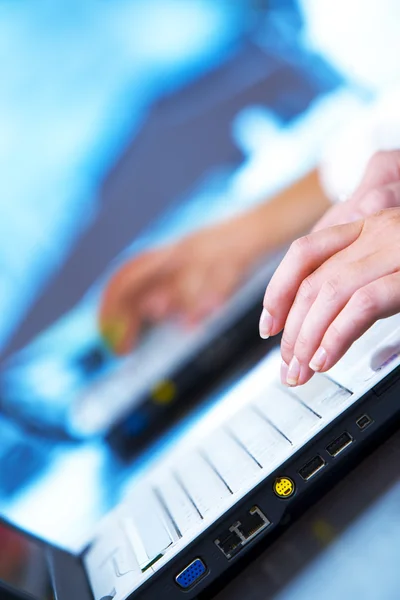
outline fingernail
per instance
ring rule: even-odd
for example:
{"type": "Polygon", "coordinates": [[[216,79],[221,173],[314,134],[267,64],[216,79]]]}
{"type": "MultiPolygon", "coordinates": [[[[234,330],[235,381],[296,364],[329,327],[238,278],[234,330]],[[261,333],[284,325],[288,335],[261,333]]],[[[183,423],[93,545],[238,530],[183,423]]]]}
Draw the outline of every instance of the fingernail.
{"type": "Polygon", "coordinates": [[[286,381],[288,385],[293,386],[297,385],[300,374],[300,364],[298,360],[294,355],[289,365],[287,374],[286,381]]]}
{"type": "Polygon", "coordinates": [[[121,320],[112,320],[114,321],[109,321],[103,324],[101,328],[101,333],[104,340],[107,345],[114,351],[121,343],[125,335],[126,330],[125,323],[121,320]]]}
{"type": "Polygon", "coordinates": [[[273,318],[271,314],[264,308],[261,315],[259,325],[259,330],[261,338],[266,339],[270,337],[273,325],[273,318]]]}
{"type": "Polygon", "coordinates": [[[318,371],[322,370],[325,364],[327,358],[327,354],[324,348],[323,347],[319,347],[317,351],[316,351],[309,364],[309,367],[314,371],[318,371]]]}
{"type": "Polygon", "coordinates": [[[280,372],[281,380],[282,384],[287,385],[287,381],[288,365],[283,361],[282,360],[280,372]]]}

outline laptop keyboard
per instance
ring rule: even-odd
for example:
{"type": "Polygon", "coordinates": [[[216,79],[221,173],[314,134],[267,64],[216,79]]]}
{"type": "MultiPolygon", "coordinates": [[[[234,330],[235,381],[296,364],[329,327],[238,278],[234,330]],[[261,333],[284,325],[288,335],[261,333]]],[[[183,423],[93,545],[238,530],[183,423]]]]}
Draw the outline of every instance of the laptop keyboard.
{"type": "Polygon", "coordinates": [[[302,388],[288,389],[276,383],[269,384],[248,399],[244,398],[241,406],[212,430],[198,440],[191,433],[142,481],[136,484],[127,498],[99,528],[97,537],[84,558],[96,600],[108,595],[119,600],[123,600],[155,571],[250,489],[276,468],[319,429],[348,405],[350,393],[323,375],[317,375],[302,388]]]}

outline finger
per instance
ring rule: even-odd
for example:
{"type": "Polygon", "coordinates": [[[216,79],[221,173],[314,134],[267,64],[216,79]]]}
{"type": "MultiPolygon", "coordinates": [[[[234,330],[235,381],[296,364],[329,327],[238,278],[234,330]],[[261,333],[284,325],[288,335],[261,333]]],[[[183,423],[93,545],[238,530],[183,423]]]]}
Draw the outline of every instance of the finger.
{"type": "Polygon", "coordinates": [[[141,295],[139,302],[139,308],[143,318],[152,322],[157,322],[164,319],[177,310],[177,304],[176,291],[174,287],[172,278],[166,278],[165,282],[155,285],[141,295]]]}
{"type": "MultiPolygon", "coordinates": [[[[396,253],[392,253],[388,256],[384,255],[380,258],[376,256],[369,258],[371,244],[361,244],[356,241],[330,258],[301,284],[307,283],[308,297],[305,293],[298,293],[287,318],[281,343],[281,351],[283,360],[289,365],[291,380],[296,374],[301,382],[303,380],[301,371],[299,376],[299,368],[305,374],[307,369],[301,367],[302,361],[296,361],[290,370],[290,364],[293,357],[300,358],[295,351],[295,347],[306,318],[322,289],[326,304],[325,309],[332,304],[329,300],[332,296],[338,302],[342,297],[342,302],[346,302],[350,296],[355,290],[373,280],[397,269],[396,253]],[[359,262],[361,267],[365,264],[367,259],[367,267],[363,280],[362,270],[350,271],[352,264],[359,262]],[[353,291],[349,288],[352,284],[356,286],[353,291]]],[[[393,217],[393,211],[386,211],[385,215],[373,217],[363,223],[363,232],[370,235],[372,242],[378,235],[384,240],[388,234],[387,227],[391,224],[393,217]]],[[[301,335],[298,345],[308,346],[306,335],[301,335]]],[[[323,314],[325,308],[320,307],[323,314]]]]}
{"type": "Polygon", "coordinates": [[[165,249],[151,251],[139,256],[122,266],[111,278],[107,284],[102,296],[99,317],[101,323],[118,313],[121,307],[125,307],[135,295],[153,283],[158,282],[160,277],[170,272],[175,268],[176,258],[176,254],[173,248],[163,248],[165,249]]]}
{"type": "Polygon", "coordinates": [[[391,316],[400,311],[400,273],[398,272],[378,279],[357,291],[329,327],[325,334],[319,347],[312,358],[310,365],[314,371],[326,371],[336,364],[354,342],[364,333],[379,319],[391,316]]]}
{"type": "MultiPolygon", "coordinates": [[[[381,256],[375,254],[348,264],[343,258],[343,266],[338,274],[336,267],[323,269],[322,285],[316,298],[302,322],[299,331],[288,331],[289,338],[296,337],[293,354],[297,359],[300,365],[300,373],[297,381],[289,381],[293,385],[306,383],[304,379],[307,375],[308,367],[312,357],[320,345],[324,335],[328,328],[356,291],[376,280],[397,270],[398,264],[398,259],[394,253],[388,257],[382,251],[381,256]]],[[[284,331],[290,327],[290,314],[284,331]]],[[[340,261],[341,252],[337,257],[340,261]]]]}
{"type": "Polygon", "coordinates": [[[310,306],[318,290],[313,290],[311,275],[316,269],[333,255],[352,244],[358,237],[362,230],[362,222],[358,221],[353,223],[335,227],[306,236],[294,242],[270,281],[264,297],[264,307],[260,321],[260,334],[263,338],[276,334],[283,329],[290,309],[297,295],[301,297],[306,305],[310,306]]]}
{"type": "Polygon", "coordinates": [[[381,151],[374,154],[369,161],[366,168],[360,183],[353,195],[353,200],[356,202],[363,197],[367,193],[372,190],[389,184],[398,182],[400,178],[400,150],[392,151],[381,151]]]}
{"type": "Polygon", "coordinates": [[[395,182],[379,187],[373,189],[367,192],[362,198],[359,203],[359,213],[364,217],[370,216],[382,210],[398,207],[400,206],[400,182],[395,182]]]}
{"type": "Polygon", "coordinates": [[[171,252],[162,250],[151,252],[137,258],[123,266],[111,279],[106,288],[101,299],[98,318],[100,331],[105,341],[111,349],[121,352],[120,348],[126,348],[126,344],[133,343],[139,330],[143,316],[140,311],[140,301],[144,291],[147,291],[154,282],[165,276],[170,269],[174,268],[174,263],[171,257],[171,252]]]}
{"type": "Polygon", "coordinates": [[[364,216],[357,207],[350,203],[350,201],[346,201],[346,202],[338,204],[329,209],[321,219],[317,222],[312,231],[315,232],[326,228],[353,222],[360,219],[364,216]]]}
{"type": "Polygon", "coordinates": [[[201,286],[197,291],[196,295],[186,297],[186,320],[187,324],[192,325],[196,324],[203,320],[222,307],[236,289],[240,280],[237,269],[225,267],[222,269],[216,269],[212,265],[208,270],[203,273],[201,279],[201,286]]]}
{"type": "Polygon", "coordinates": [[[193,268],[192,264],[189,264],[177,274],[175,285],[176,289],[178,306],[179,311],[185,318],[194,311],[196,307],[207,292],[208,291],[210,278],[208,272],[203,266],[198,264],[196,268],[193,268]]]}
{"type": "Polygon", "coordinates": [[[112,339],[105,331],[103,326],[103,337],[110,348],[115,354],[120,356],[125,355],[132,351],[135,344],[140,333],[142,322],[139,314],[135,314],[134,317],[130,316],[123,316],[116,319],[107,327],[113,327],[115,328],[112,339]]]}
{"type": "Polygon", "coordinates": [[[108,325],[102,327],[104,337],[109,346],[116,354],[121,355],[129,353],[134,346],[140,333],[142,326],[145,322],[156,323],[168,317],[176,311],[176,304],[174,300],[174,291],[169,284],[160,285],[156,287],[137,295],[133,303],[121,309],[117,317],[114,317],[113,321],[108,321],[108,325]],[[110,323],[114,330],[111,334],[112,338],[110,340],[110,334],[105,333],[106,326],[110,327],[110,323]]]}

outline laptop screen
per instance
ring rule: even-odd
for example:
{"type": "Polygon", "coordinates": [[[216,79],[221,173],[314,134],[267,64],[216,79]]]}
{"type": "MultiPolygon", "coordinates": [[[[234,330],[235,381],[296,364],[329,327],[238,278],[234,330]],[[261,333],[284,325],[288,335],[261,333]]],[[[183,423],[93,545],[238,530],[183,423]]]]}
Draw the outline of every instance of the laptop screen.
{"type": "MultiPolygon", "coordinates": [[[[81,0],[68,3],[68,8],[7,3],[1,7],[0,38],[8,51],[0,99],[2,126],[0,169],[2,180],[1,221],[1,297],[0,346],[3,358],[1,367],[0,470],[0,512],[19,525],[64,544],[56,524],[37,520],[25,502],[33,488],[36,495],[56,486],[58,503],[83,465],[98,465],[106,477],[107,451],[98,439],[83,446],[68,446],[53,433],[71,434],[66,418],[70,406],[102,377],[119,371],[125,363],[106,351],[97,326],[97,312],[106,280],[119,264],[156,246],[171,243],[200,228],[225,219],[267,199],[313,168],[328,133],[365,100],[361,94],[346,84],[324,58],[309,51],[302,37],[302,23],[296,2],[275,3],[274,12],[250,0],[235,2],[156,0],[119,1],[99,4],[81,0]]],[[[135,385],[151,385],[154,364],[163,372],[169,353],[181,361],[190,345],[173,322],[152,343],[148,332],[143,332],[132,357],[148,342],[151,351],[142,356],[135,385]]],[[[85,497],[84,513],[95,497],[105,494],[93,515],[103,512],[118,498],[118,487],[101,491],[97,482],[85,497]]],[[[115,387],[105,393],[106,403],[116,405],[124,400],[115,387]]],[[[214,336],[216,329],[201,328],[190,335],[214,336]]],[[[93,423],[97,415],[90,402],[86,422],[93,423]]],[[[237,298],[243,311],[253,292],[237,298]]],[[[101,433],[108,423],[103,420],[91,433],[101,433]]],[[[89,485],[85,475],[79,482],[82,489],[89,485]]]]}

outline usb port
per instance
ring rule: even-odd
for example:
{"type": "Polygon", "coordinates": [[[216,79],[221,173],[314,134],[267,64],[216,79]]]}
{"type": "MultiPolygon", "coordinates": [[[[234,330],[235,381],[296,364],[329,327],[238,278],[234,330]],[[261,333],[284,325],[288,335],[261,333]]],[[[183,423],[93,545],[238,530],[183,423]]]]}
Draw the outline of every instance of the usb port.
{"type": "Polygon", "coordinates": [[[326,449],[329,455],[333,457],[337,456],[353,443],[353,438],[348,432],[344,432],[337,438],[328,445],[326,449]]]}
{"type": "Polygon", "coordinates": [[[363,430],[367,428],[373,421],[367,414],[363,414],[356,422],[356,424],[360,430],[363,430]]]}
{"type": "Polygon", "coordinates": [[[233,525],[219,535],[215,542],[218,547],[228,559],[232,558],[236,554],[248,543],[271,524],[268,519],[257,506],[253,506],[247,513],[243,513],[233,525]]]}
{"type": "Polygon", "coordinates": [[[306,481],[310,480],[314,476],[321,470],[325,467],[326,463],[321,456],[317,455],[311,460],[302,467],[299,471],[299,475],[306,481]]]}

